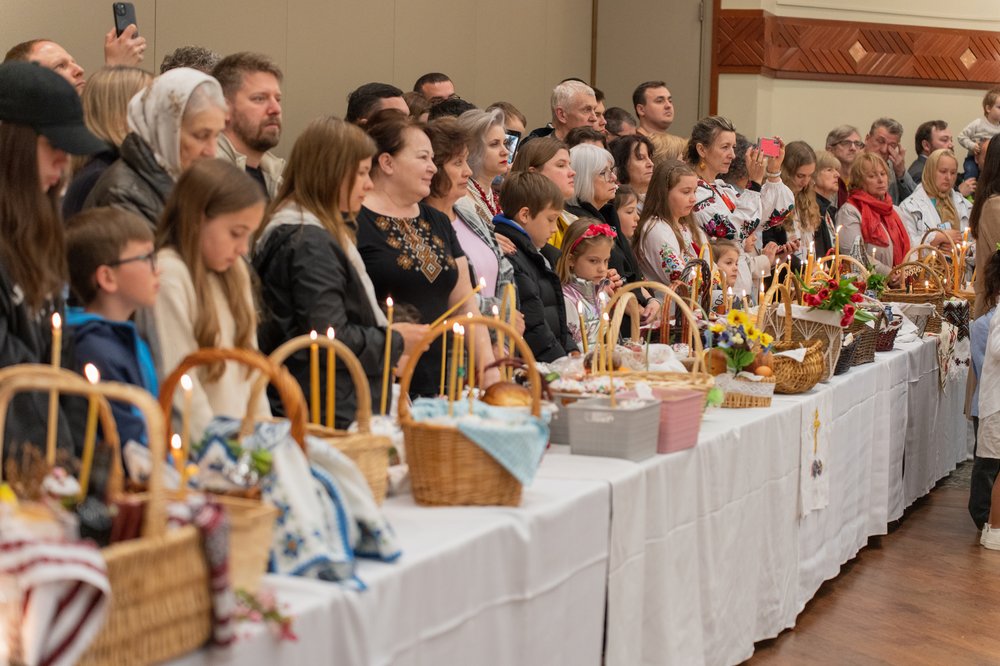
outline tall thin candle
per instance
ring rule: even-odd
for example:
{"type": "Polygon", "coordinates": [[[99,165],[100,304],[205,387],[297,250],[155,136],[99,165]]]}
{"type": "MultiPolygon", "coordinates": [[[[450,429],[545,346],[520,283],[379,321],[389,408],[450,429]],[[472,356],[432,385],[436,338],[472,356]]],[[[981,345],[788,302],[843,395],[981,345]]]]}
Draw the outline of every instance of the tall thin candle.
{"type": "MultiPolygon", "coordinates": [[[[468,329],[469,363],[468,364],[469,404],[469,413],[472,414],[473,401],[476,394],[476,381],[477,377],[476,360],[476,337],[474,327],[470,322],[468,329]]],[[[470,312],[469,318],[473,317],[470,312]]]]}
{"type": "Polygon", "coordinates": [[[453,411],[457,385],[457,374],[459,361],[458,356],[458,348],[460,344],[460,334],[461,326],[456,323],[452,327],[453,335],[452,360],[449,376],[448,396],[449,408],[449,416],[453,416],[453,411]]]}
{"type": "MultiPolygon", "coordinates": [[[[49,394],[48,415],[46,437],[46,462],[50,468],[55,465],[56,451],[56,439],[58,424],[58,399],[59,395],[57,390],[52,390],[49,394]]],[[[51,321],[52,329],[52,348],[51,363],[54,368],[59,368],[61,364],[62,318],[60,314],[57,312],[52,315],[51,321]]]]}
{"type": "Polygon", "coordinates": [[[440,380],[439,393],[442,397],[446,395],[446,388],[445,384],[446,380],[447,354],[447,321],[445,321],[443,325],[445,329],[442,333],[442,349],[440,373],[440,380]]]}
{"type": "Polygon", "coordinates": [[[180,383],[183,396],[183,400],[181,418],[182,422],[181,429],[181,450],[179,459],[176,461],[178,470],[183,472],[186,467],[189,455],[190,447],[190,416],[192,408],[193,396],[193,383],[190,375],[184,374],[181,378],[180,383]]]}
{"type": "Polygon", "coordinates": [[[577,304],[578,318],[582,345],[582,349],[585,355],[588,351],[588,347],[587,328],[584,313],[585,308],[582,301],[578,301],[577,304]]]}
{"type": "Polygon", "coordinates": [[[614,382],[614,342],[612,339],[612,331],[610,325],[608,312],[602,313],[602,320],[605,330],[605,338],[603,341],[604,345],[607,349],[606,353],[607,359],[607,370],[609,378],[609,390],[611,405],[613,408],[617,406],[614,382]]]}
{"type": "Polygon", "coordinates": [[[392,338],[392,327],[394,306],[392,297],[386,298],[387,312],[386,314],[387,320],[384,355],[384,361],[380,407],[380,413],[384,415],[387,413],[387,398],[389,385],[390,369],[390,362],[392,338]]]}
{"type": "MultiPolygon", "coordinates": [[[[327,352],[327,380],[326,387],[327,391],[326,408],[326,426],[332,430],[335,426],[336,394],[336,356],[334,347],[328,347],[327,352]]],[[[332,326],[327,329],[327,336],[330,341],[335,340],[335,332],[332,326]]]]}
{"type": "MultiPolygon", "coordinates": [[[[81,502],[87,495],[95,448],[98,410],[98,398],[96,394],[89,395],[87,421],[86,421],[84,441],[80,475],[79,474],[80,494],[81,502]]],[[[87,363],[84,368],[84,374],[89,382],[96,385],[100,380],[100,373],[94,365],[87,363]]]]}

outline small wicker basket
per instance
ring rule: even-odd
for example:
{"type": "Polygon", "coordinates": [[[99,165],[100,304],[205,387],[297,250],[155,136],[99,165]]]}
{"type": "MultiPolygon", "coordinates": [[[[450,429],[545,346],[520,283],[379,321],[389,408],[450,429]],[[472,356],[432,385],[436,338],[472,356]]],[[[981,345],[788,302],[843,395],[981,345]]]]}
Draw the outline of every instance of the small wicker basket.
{"type": "Polygon", "coordinates": [[[856,366],[874,362],[875,356],[875,346],[877,334],[874,328],[855,318],[851,325],[846,330],[853,334],[855,338],[854,348],[851,365],[856,366]]]}
{"type": "MultiPolygon", "coordinates": [[[[487,505],[516,506],[520,503],[522,487],[519,481],[487,453],[466,437],[454,426],[415,421],[412,417],[407,400],[400,400],[398,410],[399,421],[403,431],[414,499],[418,504],[442,506],[467,505],[487,505]]],[[[471,326],[483,326],[496,329],[506,335],[527,362],[532,400],[531,414],[539,418],[541,411],[541,381],[531,350],[513,327],[507,323],[479,316],[461,320],[468,330],[471,326]]],[[[429,331],[418,346],[420,352],[411,356],[401,376],[401,395],[407,395],[417,362],[433,340],[450,329],[449,325],[441,324],[429,331]]]]}
{"type": "MultiPolygon", "coordinates": [[[[288,341],[273,351],[269,358],[275,364],[281,366],[292,354],[316,344],[321,348],[333,349],[337,358],[343,362],[354,384],[357,403],[356,419],[358,432],[347,432],[324,426],[318,423],[308,423],[307,430],[308,434],[324,439],[351,459],[363,474],[377,503],[381,504],[384,500],[388,489],[388,471],[391,440],[387,437],[370,433],[372,413],[370,386],[363,367],[351,350],[341,341],[320,335],[315,341],[307,334],[288,341]]],[[[264,387],[260,380],[253,391],[256,396],[264,387]]]]}
{"type": "Polygon", "coordinates": [[[882,300],[888,302],[913,303],[925,303],[932,304],[936,312],[929,318],[925,328],[925,332],[932,333],[940,333],[946,288],[944,279],[939,273],[929,266],[915,262],[904,262],[893,268],[886,279],[892,279],[893,275],[899,274],[904,287],[896,289],[886,289],[883,293],[882,300]]]}
{"type": "Polygon", "coordinates": [[[782,339],[774,343],[772,355],[772,364],[775,382],[775,393],[784,394],[795,394],[807,392],[826,375],[824,340],[816,339],[797,341],[793,339],[792,303],[790,294],[784,285],[777,285],[777,289],[773,288],[766,294],[764,307],[769,306],[773,295],[780,292],[784,297],[785,312],[782,339]],[[807,350],[802,362],[783,356],[775,355],[774,352],[785,352],[803,348],[807,350]]]}
{"type": "MultiPolygon", "coordinates": [[[[78,663],[86,665],[135,666],[168,660],[195,650],[207,641],[212,632],[212,612],[208,568],[202,551],[200,534],[194,525],[166,531],[166,494],[163,482],[163,467],[166,457],[165,430],[160,409],[152,396],[137,387],[113,382],[90,383],[71,372],[41,365],[12,367],[0,376],[0,433],[4,432],[6,415],[12,397],[19,392],[44,391],[118,401],[138,407],[146,422],[152,462],[149,493],[146,497],[142,538],[117,543],[102,549],[111,588],[111,608],[105,624],[78,663]]],[[[101,409],[104,440],[116,449],[120,446],[111,410],[101,409]]],[[[121,475],[111,475],[112,485],[121,483],[121,475]]]]}

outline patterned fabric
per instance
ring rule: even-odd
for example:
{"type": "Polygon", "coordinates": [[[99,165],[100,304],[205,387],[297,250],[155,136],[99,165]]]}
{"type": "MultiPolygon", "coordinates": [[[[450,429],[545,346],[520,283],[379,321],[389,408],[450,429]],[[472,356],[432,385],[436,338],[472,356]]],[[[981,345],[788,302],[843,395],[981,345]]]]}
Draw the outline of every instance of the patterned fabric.
{"type": "Polygon", "coordinates": [[[598,334],[602,309],[598,301],[598,292],[594,283],[590,281],[575,278],[569,283],[563,284],[563,294],[566,306],[566,312],[568,328],[580,351],[583,351],[579,304],[583,304],[583,315],[584,325],[587,330],[588,349],[593,346],[598,334]]]}
{"type": "Polygon", "coordinates": [[[420,218],[390,218],[383,216],[378,216],[375,221],[376,227],[386,235],[386,243],[399,253],[396,260],[399,267],[405,270],[413,270],[421,273],[432,284],[441,273],[444,267],[455,268],[455,260],[446,250],[446,245],[440,237],[432,234],[430,223],[420,218]]]}
{"type": "Polygon", "coordinates": [[[514,268],[510,261],[502,253],[496,240],[492,216],[485,218],[481,215],[486,212],[485,206],[477,205],[469,196],[456,203],[455,210],[460,221],[486,245],[493,251],[498,263],[498,271],[495,292],[495,296],[482,296],[479,300],[480,311],[485,314],[489,314],[493,305],[499,306],[503,292],[507,284],[514,284],[514,268]]]}
{"type": "MultiPolygon", "coordinates": [[[[697,258],[697,253],[694,249],[695,240],[686,228],[681,230],[681,238],[684,242],[683,248],[678,245],[677,233],[664,221],[658,219],[650,221],[640,247],[636,247],[639,263],[645,278],[667,284],[679,279],[684,266],[690,261],[697,258]]],[[[698,238],[697,242],[702,242],[703,238],[698,238]]]]}
{"type": "Polygon", "coordinates": [[[696,194],[696,201],[693,213],[697,222],[709,237],[743,240],[759,229],[761,231],[782,224],[794,207],[794,194],[782,183],[765,182],[760,192],[749,190],[739,190],[719,179],[712,183],[699,179],[696,194]]]}

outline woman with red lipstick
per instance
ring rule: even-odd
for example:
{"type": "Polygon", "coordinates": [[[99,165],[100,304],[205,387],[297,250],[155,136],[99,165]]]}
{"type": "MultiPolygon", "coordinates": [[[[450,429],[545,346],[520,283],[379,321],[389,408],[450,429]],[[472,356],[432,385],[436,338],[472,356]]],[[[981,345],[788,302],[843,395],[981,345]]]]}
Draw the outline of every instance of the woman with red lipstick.
{"type": "MultiPolygon", "coordinates": [[[[357,246],[372,280],[377,300],[383,304],[391,296],[397,306],[405,305],[416,310],[420,323],[430,324],[455,304],[464,303],[453,316],[454,321],[464,320],[468,313],[479,314],[476,298],[469,298],[472,287],[468,263],[449,217],[422,201],[431,194],[431,185],[436,172],[431,141],[422,123],[391,111],[378,113],[365,128],[377,145],[371,173],[374,189],[367,195],[358,217],[357,246]]],[[[422,356],[411,381],[411,394],[416,395],[437,395],[439,388],[439,361],[442,341],[439,337],[422,356]]],[[[480,326],[475,334],[476,358],[486,364],[493,360],[488,330],[480,326]]],[[[499,376],[495,370],[485,376],[484,388],[499,376]]]]}

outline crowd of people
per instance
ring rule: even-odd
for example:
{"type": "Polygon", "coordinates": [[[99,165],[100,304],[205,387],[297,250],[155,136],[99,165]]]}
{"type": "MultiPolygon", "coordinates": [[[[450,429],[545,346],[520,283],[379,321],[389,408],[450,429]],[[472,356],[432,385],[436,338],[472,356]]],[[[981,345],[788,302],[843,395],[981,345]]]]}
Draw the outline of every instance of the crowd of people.
{"type": "MultiPolygon", "coordinates": [[[[460,97],[455,82],[442,72],[425,74],[406,92],[391,83],[369,82],[350,92],[343,120],[333,115],[315,119],[291,143],[287,162],[271,152],[282,142],[282,71],[268,55],[245,52],[224,56],[193,45],[168,54],[155,77],[139,68],[146,42],[132,30],[106,36],[107,66],[87,77],[68,52],[50,40],[28,40],[9,49],[0,76],[0,365],[49,361],[52,313],[67,315],[67,365],[95,364],[106,378],[137,384],[155,393],[158,380],[198,347],[238,347],[270,352],[293,337],[331,328],[362,362],[374,396],[381,385],[385,348],[395,368],[415,352],[430,323],[458,305],[453,318],[497,312],[511,288],[516,295],[512,320],[540,361],[579,353],[597,331],[604,302],[625,285],[646,279],[676,286],[691,262],[710,252],[726,289],[753,301],[780,261],[800,265],[836,247],[886,274],[921,243],[947,252],[969,229],[979,248],[975,315],[991,313],[998,292],[988,267],[1000,235],[1000,143],[1000,88],[988,91],[978,114],[957,137],[969,156],[960,164],[947,123],[930,119],[914,131],[915,160],[907,164],[902,125],[888,116],[874,120],[865,135],[849,124],[831,129],[822,147],[775,137],[750,140],[723,115],[705,117],[681,133],[674,124],[675,102],[666,81],[647,81],[636,86],[629,109],[607,105],[603,92],[578,79],[566,79],[552,88],[549,122],[529,132],[526,117],[507,99],[480,106],[460,97]],[[396,308],[391,328],[384,307],[391,296],[396,308]]],[[[242,414],[251,395],[245,372],[222,363],[195,374],[192,424],[196,432],[215,414],[242,414]]],[[[22,398],[7,430],[15,439],[42,442],[46,396],[22,398]]],[[[489,367],[505,352],[484,328],[471,340],[481,387],[499,378],[489,367]]],[[[410,388],[414,395],[437,394],[439,347],[420,360],[410,388]]],[[[343,381],[337,385],[335,424],[344,428],[354,419],[355,388],[343,381]]],[[[636,293],[642,325],[658,321],[663,297],[641,290],[636,293]]],[[[1000,438],[1000,388],[984,381],[989,430],[1000,438]]],[[[308,352],[290,358],[287,365],[307,393],[310,389],[308,352]]],[[[115,411],[129,438],[143,440],[142,423],[122,408],[115,411]]],[[[261,416],[282,411],[273,395],[251,407],[261,416]]],[[[73,446],[65,428],[59,442],[73,446]]]]}

